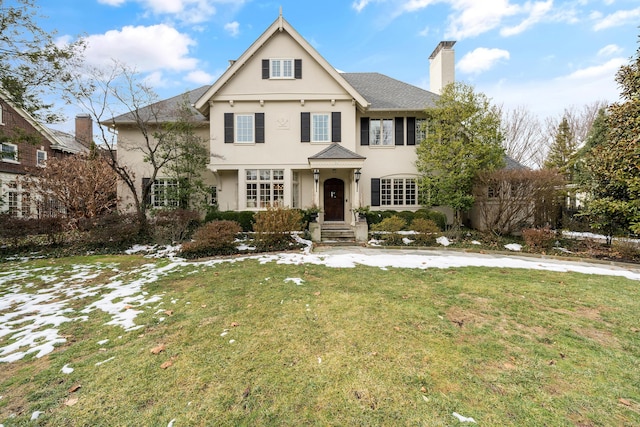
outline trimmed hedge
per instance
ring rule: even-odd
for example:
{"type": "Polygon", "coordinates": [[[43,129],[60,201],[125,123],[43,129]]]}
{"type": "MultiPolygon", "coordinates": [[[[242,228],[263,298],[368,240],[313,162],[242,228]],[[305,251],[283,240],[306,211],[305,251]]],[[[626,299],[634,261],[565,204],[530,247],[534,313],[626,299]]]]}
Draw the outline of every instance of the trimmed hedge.
{"type": "Polygon", "coordinates": [[[369,211],[366,215],[368,224],[371,226],[380,223],[385,219],[394,216],[402,218],[407,225],[412,223],[414,219],[418,219],[419,218],[433,221],[438,226],[441,231],[446,229],[446,215],[440,212],[426,209],[420,209],[414,212],[412,211],[396,211],[392,210],[376,211],[369,211]]]}
{"type": "Polygon", "coordinates": [[[243,232],[248,232],[253,231],[253,225],[255,216],[255,212],[251,211],[221,211],[212,209],[206,214],[205,219],[205,223],[217,220],[220,221],[220,220],[233,221],[238,223],[241,227],[243,232]]]}

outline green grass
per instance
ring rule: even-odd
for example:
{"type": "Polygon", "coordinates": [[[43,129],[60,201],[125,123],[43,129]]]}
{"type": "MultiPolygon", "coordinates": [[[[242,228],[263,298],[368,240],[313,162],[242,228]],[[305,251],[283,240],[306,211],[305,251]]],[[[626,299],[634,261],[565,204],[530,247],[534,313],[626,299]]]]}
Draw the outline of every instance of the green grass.
{"type": "MultiPolygon", "coordinates": [[[[69,341],[41,360],[32,357],[0,367],[0,421],[5,427],[17,425],[78,426],[165,426],[174,418],[175,426],[236,425],[459,425],[452,412],[474,418],[481,426],[625,426],[640,425],[640,312],[639,283],[621,278],[510,269],[465,268],[441,270],[354,268],[337,269],[311,265],[283,265],[247,261],[210,266],[184,266],[144,288],[150,295],[163,295],[161,308],[173,310],[172,316],[157,312],[156,303],[145,308],[135,321],[146,328],[126,333],[118,326],[107,326],[108,315],[93,311],[86,322],[64,323],[59,330],[69,341]],[[149,350],[163,343],[167,349],[156,356],[149,350]],[[44,411],[38,421],[28,421],[34,410],[44,411]],[[66,363],[76,369],[69,375],[59,372],[66,363]],[[285,278],[300,277],[305,281],[299,286],[285,278]],[[71,397],[78,399],[71,407],[63,403],[71,397]],[[160,367],[166,361],[174,363],[165,370],[160,367]],[[102,349],[96,342],[109,337],[102,349]],[[95,363],[115,358],[97,367],[95,363]],[[73,385],[82,386],[70,394],[73,385]]],[[[41,260],[34,264],[65,268],[83,262],[118,263],[122,272],[151,261],[132,256],[41,260]]],[[[10,271],[15,264],[3,264],[0,271],[10,271]]]]}

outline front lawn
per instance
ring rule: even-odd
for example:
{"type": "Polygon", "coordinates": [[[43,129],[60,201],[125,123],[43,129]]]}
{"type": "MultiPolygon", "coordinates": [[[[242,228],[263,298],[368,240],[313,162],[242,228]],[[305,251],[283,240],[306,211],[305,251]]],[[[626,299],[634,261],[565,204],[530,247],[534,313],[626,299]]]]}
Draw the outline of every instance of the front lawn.
{"type": "Polygon", "coordinates": [[[54,426],[337,425],[473,425],[458,420],[472,418],[482,426],[567,425],[596,426],[640,426],[640,337],[638,281],[618,277],[504,268],[424,268],[331,267],[309,263],[277,263],[278,256],[223,262],[186,263],[131,255],[44,259],[0,264],[0,359],[30,350],[15,344],[23,338],[39,336],[33,344],[46,348],[47,339],[59,339],[52,352],[31,352],[12,362],[0,363],[0,424],[54,426]]]}

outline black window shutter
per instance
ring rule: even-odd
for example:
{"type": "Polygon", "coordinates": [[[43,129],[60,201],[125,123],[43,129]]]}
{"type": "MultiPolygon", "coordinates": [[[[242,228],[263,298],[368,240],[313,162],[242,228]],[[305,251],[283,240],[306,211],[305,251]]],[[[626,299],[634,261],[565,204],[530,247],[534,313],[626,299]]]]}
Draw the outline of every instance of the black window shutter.
{"type": "Polygon", "coordinates": [[[224,143],[234,143],[234,113],[224,113],[224,143]]]}
{"type": "Polygon", "coordinates": [[[416,145],[415,118],[416,117],[407,117],[407,145],[410,146],[416,145]]]}
{"type": "MultiPolygon", "coordinates": [[[[149,188],[145,198],[144,201],[145,205],[151,205],[151,196],[152,188],[149,188]]],[[[145,189],[149,184],[151,178],[142,178],[142,186],[141,193],[145,194],[144,193],[145,189]]]]}
{"type": "Polygon", "coordinates": [[[262,79],[269,79],[270,75],[270,63],[269,59],[263,59],[262,62],[262,79]]]}
{"type": "Polygon", "coordinates": [[[264,113],[255,113],[255,143],[265,143],[265,122],[264,113]]]}
{"type": "Polygon", "coordinates": [[[302,112],[301,115],[301,142],[310,142],[310,113],[308,112],[302,112]]]}
{"type": "Polygon", "coordinates": [[[341,142],[341,112],[332,112],[331,116],[332,128],[332,142],[341,142]]]}
{"type": "Polygon", "coordinates": [[[371,178],[371,206],[380,206],[380,179],[378,178],[371,178]]]}
{"type": "Polygon", "coordinates": [[[363,117],[360,122],[361,124],[361,138],[360,145],[364,146],[369,145],[369,118],[365,118],[363,117]]]}
{"type": "Polygon", "coordinates": [[[294,75],[295,79],[302,79],[302,59],[295,59],[294,62],[294,75]]]}
{"type": "Polygon", "coordinates": [[[395,120],[395,145],[398,146],[404,145],[404,118],[402,117],[396,117],[395,120]]]}

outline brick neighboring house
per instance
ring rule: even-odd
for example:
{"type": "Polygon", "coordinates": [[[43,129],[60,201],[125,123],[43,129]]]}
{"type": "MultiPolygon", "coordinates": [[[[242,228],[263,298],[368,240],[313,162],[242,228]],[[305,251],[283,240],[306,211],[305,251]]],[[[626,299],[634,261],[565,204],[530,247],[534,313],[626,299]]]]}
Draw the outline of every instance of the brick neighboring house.
{"type": "Polygon", "coordinates": [[[0,142],[1,146],[0,171],[0,213],[8,213],[13,216],[20,217],[37,217],[55,214],[57,210],[54,200],[47,203],[37,203],[36,196],[23,189],[19,178],[38,167],[46,167],[47,158],[62,158],[87,151],[93,139],[92,132],[92,119],[85,115],[77,115],[76,120],[76,136],[48,128],[37,121],[27,112],[13,104],[6,93],[0,89],[0,142]]]}

